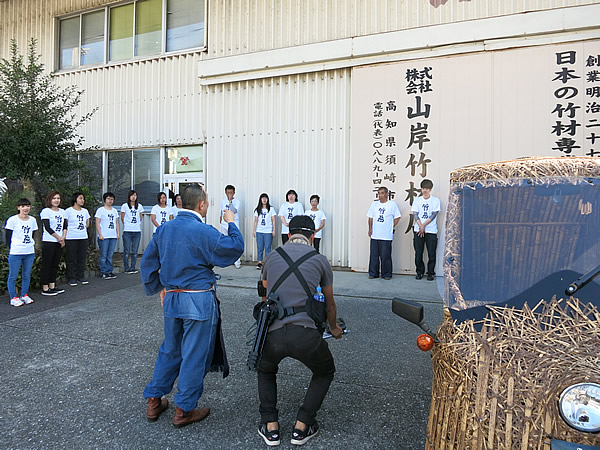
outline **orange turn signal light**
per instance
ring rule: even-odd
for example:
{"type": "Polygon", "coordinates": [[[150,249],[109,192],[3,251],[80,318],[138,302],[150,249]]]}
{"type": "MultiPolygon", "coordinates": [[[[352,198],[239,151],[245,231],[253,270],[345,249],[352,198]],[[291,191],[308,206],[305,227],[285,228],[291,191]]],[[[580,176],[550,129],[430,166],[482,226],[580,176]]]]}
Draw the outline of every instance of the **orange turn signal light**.
{"type": "Polygon", "coordinates": [[[422,334],[418,336],[417,341],[417,345],[420,350],[425,351],[429,351],[433,348],[434,344],[434,339],[428,334],[422,334]]]}

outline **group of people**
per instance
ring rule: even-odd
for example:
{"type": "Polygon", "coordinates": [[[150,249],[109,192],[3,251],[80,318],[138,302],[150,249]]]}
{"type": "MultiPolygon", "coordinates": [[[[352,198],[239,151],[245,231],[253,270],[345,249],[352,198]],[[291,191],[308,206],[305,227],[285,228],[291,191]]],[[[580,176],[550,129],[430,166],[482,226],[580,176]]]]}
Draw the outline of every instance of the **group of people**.
{"type": "MultiPolygon", "coordinates": [[[[213,266],[226,267],[238,261],[244,250],[244,241],[235,220],[240,204],[234,200],[235,189],[228,185],[226,203],[221,205],[221,232],[204,223],[209,203],[206,192],[200,185],[189,185],[183,193],[183,209],[174,220],[166,223],[157,230],[142,257],[140,268],[143,285],[147,295],[159,294],[164,316],[164,340],[159,350],[151,380],[145,387],[144,396],[147,400],[146,418],[153,423],[170,407],[165,395],[171,392],[176,379],[178,390],[174,397],[175,411],[172,422],[176,428],[204,420],[211,413],[208,407],[198,408],[198,402],[203,392],[203,380],[208,371],[222,371],[225,378],[229,371],[222,332],[216,277],[213,266]]],[[[268,446],[280,445],[276,376],[279,364],[286,356],[297,359],[312,371],[312,378],[292,431],[291,444],[303,445],[320,431],[316,416],[334,376],[335,368],[333,357],[316,323],[306,312],[307,292],[314,293],[320,285],[327,305],[327,321],[332,337],[341,338],[342,331],[336,322],[336,306],[333,295],[333,273],[328,260],[313,248],[316,228],[313,218],[298,213],[290,217],[286,214],[282,220],[286,228],[286,244],[265,257],[261,275],[263,300],[276,289],[283,309],[295,312],[280,320],[274,320],[269,327],[258,369],[258,380],[260,423],[257,431],[268,446]],[[294,274],[287,264],[295,266],[294,274]]],[[[255,226],[264,210],[265,218],[261,225],[272,224],[265,234],[273,237],[275,228],[274,212],[267,194],[261,194],[255,217],[255,226]]],[[[287,197],[291,209],[297,208],[297,194],[291,191],[287,197]]],[[[286,205],[281,211],[293,213],[286,205]]]]}
{"type": "MultiPolygon", "coordinates": [[[[41,295],[53,296],[66,292],[56,285],[59,264],[64,249],[66,253],[66,277],[70,286],[84,285],[88,284],[85,273],[88,244],[88,231],[91,217],[85,206],[85,195],[81,192],[75,192],[71,198],[71,206],[65,210],[60,207],[62,200],[60,193],[53,190],[45,197],[45,206],[40,213],[42,225],[42,258],[40,271],[41,295]]],[[[113,255],[122,227],[124,272],[128,274],[134,274],[139,272],[136,267],[144,208],[138,201],[138,196],[136,190],[130,190],[127,195],[127,202],[121,206],[120,212],[113,207],[115,196],[112,192],[103,193],[103,205],[97,209],[94,217],[98,242],[100,275],[105,280],[116,278],[113,266],[113,255]]],[[[11,306],[18,306],[33,303],[33,299],[29,295],[31,273],[35,257],[34,232],[38,230],[37,221],[28,216],[31,210],[31,203],[26,197],[17,201],[18,213],[8,219],[5,226],[6,240],[9,246],[9,274],[7,282],[11,306]],[[15,286],[20,270],[22,279],[20,296],[15,286]]],[[[167,195],[161,192],[157,196],[157,204],[152,208],[151,219],[155,231],[161,225],[177,216],[182,209],[181,196],[176,194],[173,207],[167,206],[167,195]]]]}
{"type": "MultiPolygon", "coordinates": [[[[368,269],[369,279],[382,278],[389,281],[392,277],[392,244],[395,228],[399,222],[401,217],[400,209],[394,201],[389,199],[389,190],[385,187],[379,187],[378,192],[378,199],[371,204],[367,213],[368,221],[368,234],[370,238],[370,256],[368,269]]],[[[422,195],[415,198],[411,207],[413,218],[413,242],[415,253],[416,279],[420,280],[426,275],[429,281],[435,280],[436,253],[438,241],[437,217],[441,209],[441,204],[439,198],[432,196],[433,182],[428,179],[423,179],[420,185],[422,195]],[[423,261],[424,251],[427,247],[428,258],[427,269],[423,261]]]]}

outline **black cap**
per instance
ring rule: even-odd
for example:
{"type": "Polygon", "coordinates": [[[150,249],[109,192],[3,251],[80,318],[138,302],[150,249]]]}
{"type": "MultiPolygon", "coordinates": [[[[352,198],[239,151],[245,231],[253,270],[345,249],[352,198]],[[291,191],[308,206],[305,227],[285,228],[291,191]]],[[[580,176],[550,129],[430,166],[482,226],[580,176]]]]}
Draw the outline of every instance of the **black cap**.
{"type": "Polygon", "coordinates": [[[315,232],[315,227],[314,222],[309,216],[299,215],[292,218],[289,224],[289,232],[292,234],[303,231],[310,232],[311,234],[315,232]]]}

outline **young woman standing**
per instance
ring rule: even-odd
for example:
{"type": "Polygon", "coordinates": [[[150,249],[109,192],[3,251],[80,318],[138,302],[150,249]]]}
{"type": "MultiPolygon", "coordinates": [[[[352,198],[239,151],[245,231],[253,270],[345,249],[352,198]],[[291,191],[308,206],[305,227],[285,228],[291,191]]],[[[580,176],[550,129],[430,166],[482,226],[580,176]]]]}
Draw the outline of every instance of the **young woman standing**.
{"type": "Polygon", "coordinates": [[[7,286],[11,300],[10,305],[17,307],[27,304],[33,303],[33,301],[28,295],[31,272],[35,257],[33,234],[37,229],[37,221],[29,216],[31,205],[30,201],[26,198],[21,198],[17,203],[18,214],[10,217],[5,224],[6,240],[9,246],[9,254],[8,258],[9,268],[9,273],[7,282],[7,286]],[[22,276],[21,297],[17,296],[16,283],[19,271],[22,266],[22,276]]]}
{"type": "Polygon", "coordinates": [[[285,244],[289,239],[288,235],[289,231],[289,223],[294,216],[300,215],[304,215],[304,209],[302,204],[298,200],[298,196],[295,190],[291,189],[286,193],[286,199],[287,201],[282,204],[279,211],[279,215],[282,223],[282,228],[281,232],[282,240],[282,244],[285,244]]]}
{"type": "Polygon", "coordinates": [[[40,281],[42,285],[42,295],[53,296],[64,292],[64,289],[60,289],[56,287],[56,280],[59,262],[62,255],[62,249],[65,245],[66,228],[65,225],[65,211],[60,208],[61,198],[59,191],[50,191],[46,197],[46,207],[41,211],[40,216],[42,220],[43,227],[42,246],[42,260],[40,274],[40,281]]]}
{"type": "Polygon", "coordinates": [[[123,246],[124,272],[128,274],[133,274],[138,273],[136,265],[138,250],[141,237],[141,228],[143,207],[138,201],[137,191],[131,189],[128,193],[128,199],[127,203],[123,204],[121,208],[121,219],[123,222],[123,246]]]}
{"type": "Polygon", "coordinates": [[[155,232],[158,227],[168,221],[173,219],[173,214],[170,207],[167,204],[167,195],[163,192],[158,192],[157,198],[158,204],[154,205],[151,211],[151,220],[154,226],[153,233],[155,232]]]}
{"type": "Polygon", "coordinates": [[[257,269],[262,269],[263,255],[263,250],[265,259],[271,251],[272,241],[275,236],[276,231],[276,211],[270,204],[269,197],[266,193],[262,193],[259,198],[258,204],[254,212],[254,217],[255,215],[253,234],[257,241],[258,257],[258,261],[257,269]]]}
{"type": "Polygon", "coordinates": [[[67,277],[68,281],[71,286],[77,286],[78,282],[85,286],[89,281],[85,278],[85,267],[88,245],[88,235],[87,231],[90,221],[90,215],[87,209],[83,207],[85,203],[85,195],[81,192],[75,192],[72,197],[72,206],[65,211],[65,216],[67,220],[67,232],[65,242],[67,269],[67,277]]]}
{"type": "Polygon", "coordinates": [[[101,272],[101,277],[106,280],[117,278],[113,271],[113,263],[112,259],[116,244],[119,238],[119,226],[118,213],[116,209],[112,207],[116,196],[111,192],[106,192],[103,196],[104,206],[99,207],[95,214],[96,229],[98,237],[98,246],[100,251],[99,260],[99,264],[101,272]]]}

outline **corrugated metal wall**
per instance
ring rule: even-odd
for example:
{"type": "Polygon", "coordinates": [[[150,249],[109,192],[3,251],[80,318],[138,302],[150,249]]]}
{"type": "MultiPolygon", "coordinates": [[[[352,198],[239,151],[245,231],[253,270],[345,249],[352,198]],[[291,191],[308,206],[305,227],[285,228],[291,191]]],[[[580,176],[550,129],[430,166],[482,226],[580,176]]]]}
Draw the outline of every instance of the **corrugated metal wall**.
{"type": "MultiPolygon", "coordinates": [[[[224,186],[230,183],[236,186],[236,196],[242,203],[241,229],[246,241],[245,259],[256,260],[256,243],[252,237],[253,211],[262,192],[267,192],[276,211],[285,200],[285,193],[290,189],[296,190],[305,208],[309,207],[309,197],[313,194],[321,195],[321,208],[326,212],[327,220],[323,235],[322,251],[335,266],[347,266],[349,257],[348,240],[348,223],[350,200],[348,195],[349,177],[350,99],[350,69],[339,70],[241,82],[207,87],[205,114],[207,131],[207,183],[212,205],[208,217],[209,222],[218,224],[219,204],[224,195],[224,186]]],[[[278,235],[282,224],[278,221],[278,235]]]]}
{"type": "Polygon", "coordinates": [[[251,2],[244,0],[209,1],[209,21],[208,33],[209,57],[214,58],[319,42],[440,24],[571,6],[598,3],[598,0],[476,0],[468,1],[450,0],[444,5],[434,8],[428,0],[256,0],[251,2]]]}

